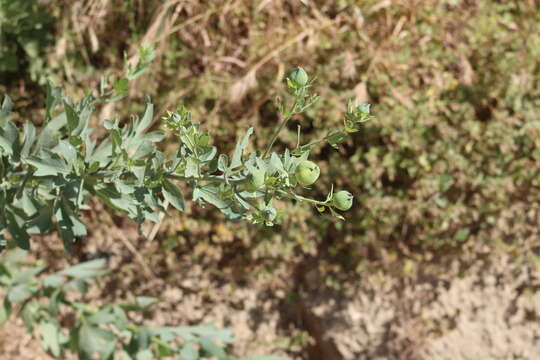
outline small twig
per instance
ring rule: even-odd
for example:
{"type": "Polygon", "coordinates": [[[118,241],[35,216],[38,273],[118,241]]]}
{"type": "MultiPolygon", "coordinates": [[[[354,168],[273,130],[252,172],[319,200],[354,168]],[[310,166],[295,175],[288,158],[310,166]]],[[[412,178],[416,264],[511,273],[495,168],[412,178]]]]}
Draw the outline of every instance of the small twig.
{"type": "Polygon", "coordinates": [[[151,277],[155,276],[155,274],[147,263],[144,258],[131,242],[121,231],[117,231],[118,236],[120,239],[128,249],[134,256],[136,260],[142,267],[144,271],[147,276],[151,277]]]}
{"type": "MultiPolygon", "coordinates": [[[[148,241],[150,242],[154,239],[158,232],[163,220],[165,216],[165,211],[161,211],[159,215],[159,219],[160,221],[158,223],[154,224],[148,236],[148,241]]],[[[164,209],[167,210],[169,203],[166,199],[163,204],[164,209]]]]}
{"type": "MultiPolygon", "coordinates": [[[[116,230],[118,237],[132,254],[135,258],[135,259],[141,266],[146,275],[154,278],[155,274],[147,263],[144,258],[136,248],[131,242],[124,234],[122,231],[116,230]]],[[[112,222],[112,216],[106,212],[105,212],[109,217],[112,222]]]]}

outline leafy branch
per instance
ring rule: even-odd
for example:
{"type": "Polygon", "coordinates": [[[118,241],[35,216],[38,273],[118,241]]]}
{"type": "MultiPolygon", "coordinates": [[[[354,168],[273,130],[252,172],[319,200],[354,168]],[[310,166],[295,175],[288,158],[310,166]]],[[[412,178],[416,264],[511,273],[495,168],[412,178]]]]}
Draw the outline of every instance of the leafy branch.
{"type": "Polygon", "coordinates": [[[129,82],[148,70],[153,56],[152,48],[142,47],[136,66],[126,65],[126,75],[118,80],[109,89],[106,81],[102,81],[99,97],[89,95],[77,102],[61,95],[60,89],[49,83],[46,89],[45,125],[39,133],[31,123],[25,123],[20,130],[10,118],[12,103],[9,97],[5,97],[0,110],[0,248],[17,246],[23,249],[30,249],[30,235],[45,233],[56,228],[62,239],[66,250],[70,251],[74,240],[87,234],[86,226],[81,219],[81,210],[89,210],[88,200],[94,196],[110,208],[124,213],[141,227],[146,220],[158,223],[168,204],[180,211],[185,210],[185,200],[179,181],[192,188],[192,200],[202,206],[211,205],[217,207],[229,220],[244,219],[271,226],[279,221],[279,213],[272,205],[272,201],[286,198],[312,203],[320,212],[328,208],[333,215],[343,219],[336,211],[351,207],[337,206],[331,191],[327,200],[322,202],[296,195],[295,189],[312,185],[320,174],[318,166],[308,159],[311,147],[324,141],[335,147],[369,118],[369,105],[349,106],[343,130],[334,130],[324,138],[279,154],[271,150],[281,131],[293,115],[302,113],[319,98],[309,92],[313,82],[302,68],[294,69],[287,81],[293,100],[289,111],[282,103],[278,107],[284,119],[278,126],[265,151],[246,152],[253,129],[249,128],[238,141],[232,155],[220,154],[212,142],[212,136],[192,119],[191,113],[182,106],[162,119],[165,129],[174,135],[179,146],[172,156],[167,157],[157,146],[166,137],[163,131],[150,129],[154,126],[154,106],[148,99],[142,117],[133,116],[128,123],[122,122],[119,116],[102,122],[108,135],[97,141],[89,124],[95,105],[104,102],[119,100],[126,95],[129,82]]]}
{"type": "MultiPolygon", "coordinates": [[[[240,360],[229,355],[228,348],[234,340],[230,331],[218,329],[214,325],[181,327],[137,325],[131,320],[132,314],[144,311],[160,300],[150,297],[137,297],[134,302],[129,302],[91,307],[82,302],[73,300],[72,293],[85,294],[89,287],[89,282],[108,274],[105,259],[98,259],[82,263],[48,275],[41,275],[46,269],[45,264],[29,267],[23,262],[26,252],[19,250],[4,253],[0,260],[0,287],[5,290],[6,296],[0,304],[0,326],[15,312],[20,313],[28,332],[32,334],[38,334],[42,347],[54,357],[64,358],[67,352],[74,352],[82,359],[90,359],[97,354],[101,360],[115,359],[116,354],[127,360],[133,359],[142,360],[169,358],[173,356],[183,360],[195,360],[212,356],[220,360],[240,360]],[[69,322],[59,320],[59,315],[72,314],[69,322]]],[[[276,356],[252,356],[243,360],[284,360],[276,356]]]]}

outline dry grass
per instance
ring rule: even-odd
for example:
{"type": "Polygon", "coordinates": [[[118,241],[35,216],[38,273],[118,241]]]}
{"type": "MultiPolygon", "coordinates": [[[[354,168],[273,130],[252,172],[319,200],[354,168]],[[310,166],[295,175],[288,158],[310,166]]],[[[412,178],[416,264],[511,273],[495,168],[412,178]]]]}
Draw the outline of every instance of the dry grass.
{"type": "MultiPolygon", "coordinates": [[[[476,22],[491,2],[450,0],[290,1],[286,0],[160,1],[85,0],[64,2],[56,11],[62,19],[54,49],[47,60],[75,96],[90,86],[96,87],[103,70],[116,75],[122,71],[124,51],[133,62],[139,43],[154,43],[158,54],[152,73],[139,80],[130,92],[134,104],[145,94],[151,94],[159,112],[183,103],[189,106],[201,122],[215,134],[217,146],[232,149],[234,136],[250,124],[258,127],[256,144],[263,144],[277,119],[271,102],[283,93],[283,78],[290,67],[301,65],[318,78],[316,88],[324,99],[301,122],[306,135],[324,135],[328,128],[340,123],[347,98],[374,103],[378,122],[339,150],[352,161],[336,161],[326,149],[314,149],[328,183],[313,188],[322,197],[330,182],[358,192],[361,200],[346,224],[334,224],[297,205],[283,206],[285,221],[278,231],[254,228],[244,224],[226,224],[213,211],[194,207],[181,216],[165,219],[152,244],[137,236],[133,227],[117,216],[100,216],[101,207],[89,215],[94,231],[81,248],[80,259],[95,249],[117,253],[119,273],[107,283],[114,291],[96,290],[96,299],[116,300],[135,295],[165,295],[165,301],[153,316],[164,323],[163,313],[175,313],[171,319],[178,324],[216,319],[240,332],[237,353],[282,351],[291,358],[317,359],[302,338],[307,319],[314,314],[323,323],[320,337],[330,338],[344,359],[407,358],[444,358],[439,351],[455,343],[464,344],[474,331],[485,331],[490,339],[499,339],[501,310],[516,299],[522,312],[531,311],[521,294],[511,292],[532,282],[531,278],[504,279],[504,300],[487,303],[478,314],[471,303],[496,296],[500,288],[490,283],[479,289],[471,281],[481,278],[484,270],[492,276],[504,275],[505,269],[533,273],[535,268],[526,266],[514,268],[507,257],[486,270],[473,267],[479,252],[476,237],[472,244],[436,250],[425,250],[426,234],[454,237],[455,230],[475,217],[468,212],[473,205],[457,203],[442,215],[438,203],[437,167],[443,161],[453,164],[468,156],[466,148],[450,151],[436,163],[421,163],[431,156],[432,144],[410,129],[420,125],[429,130],[441,126],[440,138],[463,139],[469,132],[456,135],[461,125],[452,122],[453,111],[469,112],[472,121],[482,125],[491,122],[475,118],[478,112],[507,112],[506,99],[495,82],[512,77],[505,87],[521,89],[536,81],[538,71],[518,64],[520,69],[489,67],[499,61],[482,55],[500,43],[483,43],[482,37],[466,36],[473,26],[484,32],[504,20],[516,44],[525,44],[537,31],[524,25],[537,11],[538,1],[524,0],[518,4],[530,15],[517,22],[487,16],[476,22]],[[459,88],[480,89],[481,100],[455,100],[459,88]],[[473,266],[471,277],[459,281],[457,271],[449,270],[450,259],[457,259],[460,270],[473,266]],[[451,315],[461,303],[468,303],[466,312],[479,321],[470,327],[463,315],[451,315]],[[408,183],[406,159],[426,175],[408,183]],[[445,290],[425,280],[434,274],[445,276],[450,288],[445,290]],[[301,298],[309,316],[298,315],[287,299],[301,298]],[[412,159],[392,158],[406,142],[412,159]],[[444,323],[450,314],[456,322],[453,326],[444,323]],[[430,291],[440,291],[440,299],[431,298],[430,291]],[[485,312],[497,314],[486,320],[485,312]],[[109,231],[110,226],[123,233],[109,231]],[[470,107],[459,106],[470,101],[470,107]]],[[[517,261],[538,253],[538,207],[519,193],[519,183],[503,178],[486,198],[485,206],[504,194],[516,193],[514,202],[495,214],[496,220],[486,230],[493,239],[509,239],[508,252],[517,261]]],[[[527,333],[528,322],[520,317],[513,326],[522,338],[505,341],[503,356],[511,353],[512,346],[534,348],[527,333]]],[[[140,110],[138,105],[112,105],[99,110],[97,122],[110,117],[116,110],[126,115],[140,110]]],[[[521,126],[524,117],[514,115],[490,121],[521,126]]],[[[459,168],[452,173],[463,183],[477,175],[459,168]]],[[[296,125],[285,132],[285,139],[295,140],[296,125]]],[[[54,248],[46,252],[52,262],[62,252],[54,248]]],[[[510,154],[516,143],[500,144],[510,154]]],[[[525,97],[538,97],[537,84],[525,97]]],[[[522,60],[530,59],[530,50],[522,50],[522,60]]],[[[480,162],[490,162],[479,155],[469,156],[480,162]]],[[[459,359],[458,349],[446,352],[459,359]]],[[[523,167],[538,167],[532,159],[523,167]]],[[[457,194],[463,197],[475,199],[476,194],[457,194]]],[[[481,347],[490,347],[480,339],[481,347]]]]}

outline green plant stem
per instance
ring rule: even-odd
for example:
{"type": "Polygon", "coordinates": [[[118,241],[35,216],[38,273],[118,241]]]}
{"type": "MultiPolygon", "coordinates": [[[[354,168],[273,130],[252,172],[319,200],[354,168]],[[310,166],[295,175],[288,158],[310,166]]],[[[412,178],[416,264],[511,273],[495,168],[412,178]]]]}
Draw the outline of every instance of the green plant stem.
{"type": "Polygon", "coordinates": [[[291,199],[293,199],[299,201],[303,201],[311,203],[320,206],[327,206],[329,205],[325,202],[316,200],[304,197],[291,192],[283,191],[279,191],[279,193],[291,199]]]}
{"type": "Polygon", "coordinates": [[[149,339],[153,340],[151,341],[166,348],[170,351],[174,353],[176,353],[180,350],[176,348],[165,342],[158,337],[154,336],[149,339]]]}
{"type": "Polygon", "coordinates": [[[170,173],[164,174],[167,178],[178,180],[187,181],[194,180],[207,181],[211,181],[225,183],[229,183],[238,184],[243,183],[247,180],[243,179],[229,179],[231,178],[226,179],[222,176],[209,175],[200,177],[187,177],[176,174],[170,173]]]}
{"type": "Polygon", "coordinates": [[[327,138],[328,137],[324,137],[324,138],[316,140],[313,141],[303,145],[299,146],[297,146],[297,149],[302,149],[307,147],[311,147],[325,141],[327,138]]]}
{"type": "Polygon", "coordinates": [[[262,156],[263,159],[266,158],[282,130],[286,125],[291,118],[294,113],[294,109],[295,109],[298,102],[298,98],[296,98],[290,110],[287,115],[280,124],[279,126],[272,137],[270,142],[262,156]]]}
{"type": "MultiPolygon", "coordinates": [[[[160,345],[165,347],[169,350],[173,352],[178,352],[178,349],[165,342],[158,337],[154,336],[151,337],[152,342],[153,342],[160,345]]],[[[139,327],[136,326],[132,324],[126,324],[125,327],[128,330],[134,333],[136,333],[139,331],[139,327]]]]}

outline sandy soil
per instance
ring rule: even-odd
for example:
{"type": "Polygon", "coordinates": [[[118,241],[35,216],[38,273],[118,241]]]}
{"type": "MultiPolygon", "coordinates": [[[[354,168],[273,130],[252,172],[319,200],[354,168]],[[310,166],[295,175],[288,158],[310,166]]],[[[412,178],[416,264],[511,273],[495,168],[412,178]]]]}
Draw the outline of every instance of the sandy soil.
{"type": "MultiPolygon", "coordinates": [[[[341,290],[323,290],[317,285],[306,288],[300,301],[289,301],[286,295],[286,273],[277,274],[275,279],[263,279],[244,274],[242,282],[226,273],[208,273],[201,265],[165,260],[166,275],[136,280],[137,276],[116,278],[104,287],[94,289],[90,297],[100,298],[106,295],[117,301],[139,295],[159,295],[163,301],[154,306],[150,314],[152,324],[189,325],[213,321],[219,326],[231,328],[237,339],[233,352],[239,356],[267,353],[279,354],[288,359],[328,360],[427,359],[477,360],[482,359],[540,359],[540,325],[537,318],[540,311],[540,300],[536,294],[539,287],[538,270],[530,264],[514,264],[509,256],[504,254],[488,254],[484,260],[477,260],[464,273],[459,262],[455,260],[441,276],[423,276],[418,272],[408,277],[398,277],[385,274],[370,274],[342,286],[341,290]]],[[[11,319],[0,331],[0,359],[50,359],[39,347],[39,342],[28,335],[19,319],[11,319]]],[[[110,266],[126,266],[121,259],[116,259],[110,266]]],[[[127,271],[140,269],[132,263],[127,271]]]]}
{"type": "Polygon", "coordinates": [[[537,315],[540,310],[540,300],[536,293],[538,286],[538,270],[528,265],[513,264],[508,256],[501,255],[488,263],[484,261],[477,262],[461,277],[457,276],[458,264],[447,275],[428,281],[402,281],[382,275],[365,279],[347,290],[340,298],[338,293],[328,299],[314,299],[311,303],[311,309],[325,330],[324,335],[334,343],[337,350],[334,356],[326,359],[450,359],[454,360],[501,359],[540,359],[540,324],[537,320],[537,315]]]}

